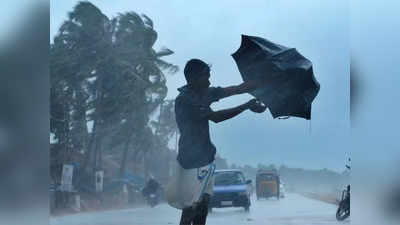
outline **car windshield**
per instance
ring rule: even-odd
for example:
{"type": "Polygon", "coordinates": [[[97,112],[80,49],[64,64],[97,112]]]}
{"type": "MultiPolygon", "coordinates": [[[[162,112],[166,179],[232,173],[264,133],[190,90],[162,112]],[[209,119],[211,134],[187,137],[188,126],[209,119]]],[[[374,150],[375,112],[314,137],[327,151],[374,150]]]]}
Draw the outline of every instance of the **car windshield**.
{"type": "Polygon", "coordinates": [[[272,174],[259,174],[258,177],[262,180],[270,181],[271,180],[276,180],[276,176],[272,174]]]}
{"type": "Polygon", "coordinates": [[[216,186],[223,185],[231,185],[244,184],[245,182],[245,180],[243,174],[240,172],[217,172],[215,175],[215,184],[216,186]]]}

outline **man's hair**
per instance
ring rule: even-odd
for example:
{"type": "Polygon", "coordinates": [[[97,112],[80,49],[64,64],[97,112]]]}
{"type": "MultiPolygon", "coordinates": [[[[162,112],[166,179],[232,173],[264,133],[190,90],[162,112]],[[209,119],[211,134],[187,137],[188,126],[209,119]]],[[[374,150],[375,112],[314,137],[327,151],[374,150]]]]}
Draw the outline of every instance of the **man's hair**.
{"type": "Polygon", "coordinates": [[[188,84],[192,84],[194,82],[201,76],[205,74],[210,71],[210,65],[199,59],[190,59],[186,64],[184,69],[184,73],[186,80],[188,84]]]}

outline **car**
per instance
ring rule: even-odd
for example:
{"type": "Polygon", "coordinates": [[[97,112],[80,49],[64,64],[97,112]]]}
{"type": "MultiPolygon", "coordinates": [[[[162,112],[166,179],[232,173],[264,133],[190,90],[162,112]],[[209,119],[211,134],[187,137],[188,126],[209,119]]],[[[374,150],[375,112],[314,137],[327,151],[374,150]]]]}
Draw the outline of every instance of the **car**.
{"type": "Polygon", "coordinates": [[[250,180],[246,180],[244,175],[242,171],[234,169],[228,170],[216,170],[214,175],[215,179],[214,190],[209,205],[209,211],[211,212],[213,208],[238,207],[243,207],[247,213],[250,209],[251,202],[250,199],[250,184],[253,182],[250,180]]]}

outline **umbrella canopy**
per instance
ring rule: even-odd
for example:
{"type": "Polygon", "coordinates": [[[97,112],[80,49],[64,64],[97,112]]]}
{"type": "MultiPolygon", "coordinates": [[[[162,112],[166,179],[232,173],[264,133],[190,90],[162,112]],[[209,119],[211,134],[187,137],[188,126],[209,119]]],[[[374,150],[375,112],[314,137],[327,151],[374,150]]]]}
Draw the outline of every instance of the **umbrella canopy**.
{"type": "Polygon", "coordinates": [[[289,48],[269,41],[263,38],[251,36],[242,35],[241,46],[232,56],[236,62],[240,73],[244,81],[259,79],[267,81],[264,86],[250,93],[268,107],[273,117],[274,118],[291,116],[300,117],[308,120],[311,119],[311,106],[312,102],[319,92],[320,85],[316,80],[313,73],[312,64],[308,59],[303,56],[294,48],[289,48]]]}

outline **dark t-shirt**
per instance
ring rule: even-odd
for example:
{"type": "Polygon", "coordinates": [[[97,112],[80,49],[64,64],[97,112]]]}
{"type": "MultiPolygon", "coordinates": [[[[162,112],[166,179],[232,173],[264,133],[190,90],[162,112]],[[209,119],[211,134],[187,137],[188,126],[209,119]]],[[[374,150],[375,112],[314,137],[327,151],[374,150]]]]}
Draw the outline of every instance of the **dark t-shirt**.
{"type": "Polygon", "coordinates": [[[201,96],[197,93],[187,86],[178,89],[180,93],[175,100],[175,109],[176,121],[180,132],[179,149],[177,160],[184,169],[190,169],[205,166],[214,161],[216,149],[210,139],[209,128],[209,122],[207,116],[212,111],[210,107],[211,103],[218,101],[224,94],[222,87],[209,87],[207,92],[201,96]]]}

